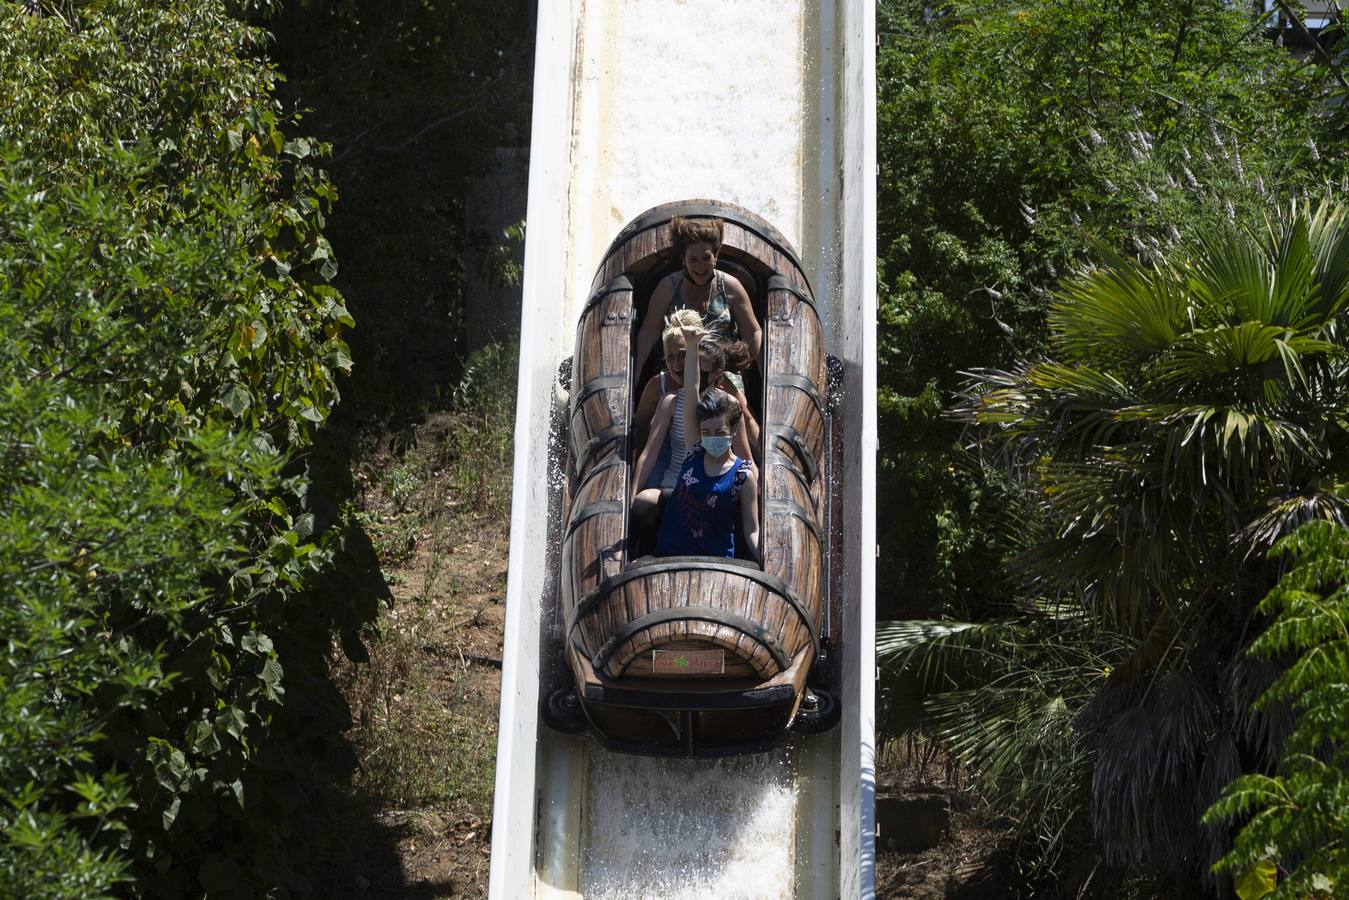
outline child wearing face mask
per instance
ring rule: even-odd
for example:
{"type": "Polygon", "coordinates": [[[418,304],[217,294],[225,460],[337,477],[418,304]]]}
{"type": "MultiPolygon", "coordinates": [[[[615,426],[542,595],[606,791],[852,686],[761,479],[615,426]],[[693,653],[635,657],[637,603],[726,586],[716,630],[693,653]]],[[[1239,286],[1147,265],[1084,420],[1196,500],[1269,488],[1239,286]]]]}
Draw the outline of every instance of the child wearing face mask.
{"type": "Polygon", "coordinates": [[[655,548],[655,556],[694,556],[735,557],[736,529],[742,529],[746,545],[757,558],[759,543],[759,523],[757,475],[750,460],[732,453],[732,434],[742,415],[740,404],[726,392],[712,388],[696,404],[696,423],[685,426],[689,441],[698,440],[686,457],[673,491],[663,510],[655,548]]]}
{"type": "Polygon", "coordinates": [[[695,325],[683,327],[686,348],[682,390],[663,399],[653,422],[652,432],[634,473],[631,506],[634,521],[631,532],[640,537],[659,520],[656,555],[687,555],[734,556],[736,518],[740,519],[749,546],[757,552],[758,530],[757,473],[751,460],[744,427],[742,406],[733,396],[715,387],[704,391],[702,381],[715,383],[719,370],[700,370],[700,361],[707,358],[707,346],[715,347],[695,325]],[[661,514],[662,490],[638,487],[645,484],[655,455],[653,449],[671,427],[675,407],[696,409],[696,416],[680,416],[685,446],[693,448],[678,457],[680,461],[661,514]]]}

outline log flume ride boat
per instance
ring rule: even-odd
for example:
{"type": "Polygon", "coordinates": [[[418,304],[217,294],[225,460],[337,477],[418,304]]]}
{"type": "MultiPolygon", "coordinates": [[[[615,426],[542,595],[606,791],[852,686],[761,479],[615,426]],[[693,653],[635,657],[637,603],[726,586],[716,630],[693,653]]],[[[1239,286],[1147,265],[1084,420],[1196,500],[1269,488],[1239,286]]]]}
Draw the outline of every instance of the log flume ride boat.
{"type": "Polygon", "coordinates": [[[819,315],[797,253],[772,226],[746,209],[713,201],[686,201],[659,206],[634,219],[616,236],[599,267],[578,324],[568,393],[566,491],[563,501],[564,538],[559,556],[559,617],[566,662],[575,684],[544,695],[543,719],[559,731],[589,730],[611,750],[661,755],[712,756],[765,751],[786,733],[823,731],[836,723],[839,713],[828,681],[830,565],[831,447],[828,401],[829,369],[819,315]],[[763,329],[763,368],[746,379],[746,396],[762,427],[760,484],[761,558],[629,557],[629,484],[639,450],[629,439],[635,392],[649,372],[634,372],[633,338],[654,286],[681,266],[673,253],[670,222],[674,217],[723,219],[725,235],[717,266],[743,282],[763,329]]]}

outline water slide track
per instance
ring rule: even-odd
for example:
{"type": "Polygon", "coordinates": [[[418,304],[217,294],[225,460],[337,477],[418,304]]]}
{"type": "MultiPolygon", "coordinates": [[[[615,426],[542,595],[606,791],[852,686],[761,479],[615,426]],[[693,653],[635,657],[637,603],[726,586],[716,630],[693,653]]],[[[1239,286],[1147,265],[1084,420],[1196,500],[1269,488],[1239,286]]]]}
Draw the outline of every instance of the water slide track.
{"type": "Polygon", "coordinates": [[[875,342],[875,4],[863,0],[550,0],[539,4],[506,622],[491,864],[490,897],[870,897],[874,895],[873,807],[875,342]],[[828,351],[837,361],[833,410],[834,544],[831,665],[842,716],[838,726],[823,734],[794,736],[773,752],[718,760],[649,758],[608,753],[589,737],[552,731],[539,720],[540,688],[565,682],[555,610],[565,444],[558,381],[596,265],[622,228],[645,211],[672,200],[713,197],[753,210],[773,225],[799,253],[820,307],[828,351]]]}

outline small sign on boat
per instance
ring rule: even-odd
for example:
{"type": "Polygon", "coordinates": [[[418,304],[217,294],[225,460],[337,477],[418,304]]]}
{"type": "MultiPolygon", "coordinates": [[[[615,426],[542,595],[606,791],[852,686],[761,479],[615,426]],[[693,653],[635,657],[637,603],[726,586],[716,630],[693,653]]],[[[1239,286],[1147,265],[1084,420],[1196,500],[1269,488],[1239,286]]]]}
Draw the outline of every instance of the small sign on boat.
{"type": "Polygon", "coordinates": [[[655,674],[687,675],[725,674],[725,651],[720,649],[712,650],[652,650],[652,669],[655,674]]]}

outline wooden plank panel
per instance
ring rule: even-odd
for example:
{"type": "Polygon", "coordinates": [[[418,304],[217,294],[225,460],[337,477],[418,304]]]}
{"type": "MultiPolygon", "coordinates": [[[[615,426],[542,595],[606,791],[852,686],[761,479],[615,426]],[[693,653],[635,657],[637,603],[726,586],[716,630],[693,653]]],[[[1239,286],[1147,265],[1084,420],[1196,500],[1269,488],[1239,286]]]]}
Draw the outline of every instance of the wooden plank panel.
{"type": "MultiPolygon", "coordinates": [[[[642,594],[642,611],[638,614],[638,618],[657,609],[656,604],[661,593],[665,586],[665,579],[658,575],[636,580],[632,584],[642,584],[646,589],[642,594]]],[[[650,643],[650,634],[640,630],[638,634],[634,634],[633,644],[634,652],[641,653],[650,643]]],[[[634,611],[638,608],[634,605],[634,611]]]]}
{"type": "Polygon", "coordinates": [[[761,649],[759,644],[747,635],[741,633],[737,635],[735,650],[736,655],[751,665],[755,665],[755,651],[761,649]]]}
{"type": "Polygon", "coordinates": [[[763,623],[766,631],[777,639],[779,645],[790,653],[790,649],[784,640],[789,625],[794,616],[789,605],[779,596],[771,593],[768,598],[768,611],[765,615],[763,623]]]}
{"type": "MultiPolygon", "coordinates": [[[[689,575],[688,571],[678,571],[673,574],[672,578],[671,589],[667,597],[669,607],[686,606],[687,602],[689,575]]],[[[663,623],[650,628],[653,647],[658,647],[672,639],[672,626],[668,623],[663,623]]]]}
{"type": "MultiPolygon", "coordinates": [[[[716,608],[744,617],[746,610],[742,586],[745,580],[722,572],[715,593],[709,598],[716,608]]],[[[752,652],[752,643],[741,632],[736,632],[736,639],[734,643],[734,653],[745,658],[752,652]]]]}
{"type": "Polygon", "coordinates": [[[766,606],[764,614],[759,621],[762,626],[771,634],[781,634],[783,624],[789,608],[785,601],[776,593],[768,592],[766,598],[766,606]]]}
{"type": "Polygon", "coordinates": [[[597,542],[593,534],[598,530],[598,521],[601,517],[597,516],[589,519],[576,528],[571,539],[573,560],[571,560],[578,594],[584,595],[599,584],[600,563],[596,550],[597,542]]]}
{"type": "Polygon", "coordinates": [[[671,588],[668,600],[669,607],[688,606],[688,601],[691,572],[685,570],[678,570],[672,574],[671,588]]]}
{"type": "Polygon", "coordinates": [[[666,647],[678,643],[682,640],[703,640],[711,644],[716,644],[718,636],[718,626],[713,623],[697,620],[687,620],[682,623],[685,633],[683,637],[675,637],[665,643],[666,647]]]}
{"type": "MultiPolygon", "coordinates": [[[[624,514],[620,511],[614,511],[597,517],[598,546],[596,552],[600,565],[597,575],[597,583],[621,571],[623,558],[624,524],[624,514]]],[[[622,591],[618,592],[621,601],[622,591]]]]}
{"type": "Polygon", "coordinates": [[[626,601],[627,621],[632,621],[646,614],[648,610],[647,601],[649,582],[645,579],[634,579],[623,585],[626,601]]]}
{"type": "MultiPolygon", "coordinates": [[[[664,608],[667,602],[671,576],[667,573],[662,573],[639,580],[647,586],[645,614],[664,608]]],[[[644,631],[635,636],[635,648],[639,653],[650,647],[651,636],[649,631],[644,631]]]]}
{"type": "Polygon", "coordinates": [[[787,629],[794,616],[786,602],[782,598],[774,596],[772,600],[778,607],[777,613],[772,616],[773,626],[766,629],[777,639],[780,646],[786,646],[785,642],[787,629]]]}
{"type": "Polygon", "coordinates": [[[690,572],[688,593],[685,600],[685,605],[705,605],[705,596],[704,583],[711,577],[700,571],[690,572]]]}
{"type": "Polygon", "coordinates": [[[752,582],[747,585],[747,590],[750,599],[749,606],[749,613],[746,617],[751,621],[762,624],[767,608],[766,598],[767,594],[766,590],[757,583],[752,582]]]}
{"type": "Polygon", "coordinates": [[[615,623],[614,606],[611,593],[601,601],[596,608],[594,615],[599,627],[599,631],[602,636],[601,644],[608,640],[615,632],[620,623],[615,623]]]}
{"type": "Polygon", "coordinates": [[[602,634],[599,623],[594,615],[586,615],[578,620],[582,643],[586,650],[587,654],[592,656],[604,642],[606,635],[602,634]]]}

